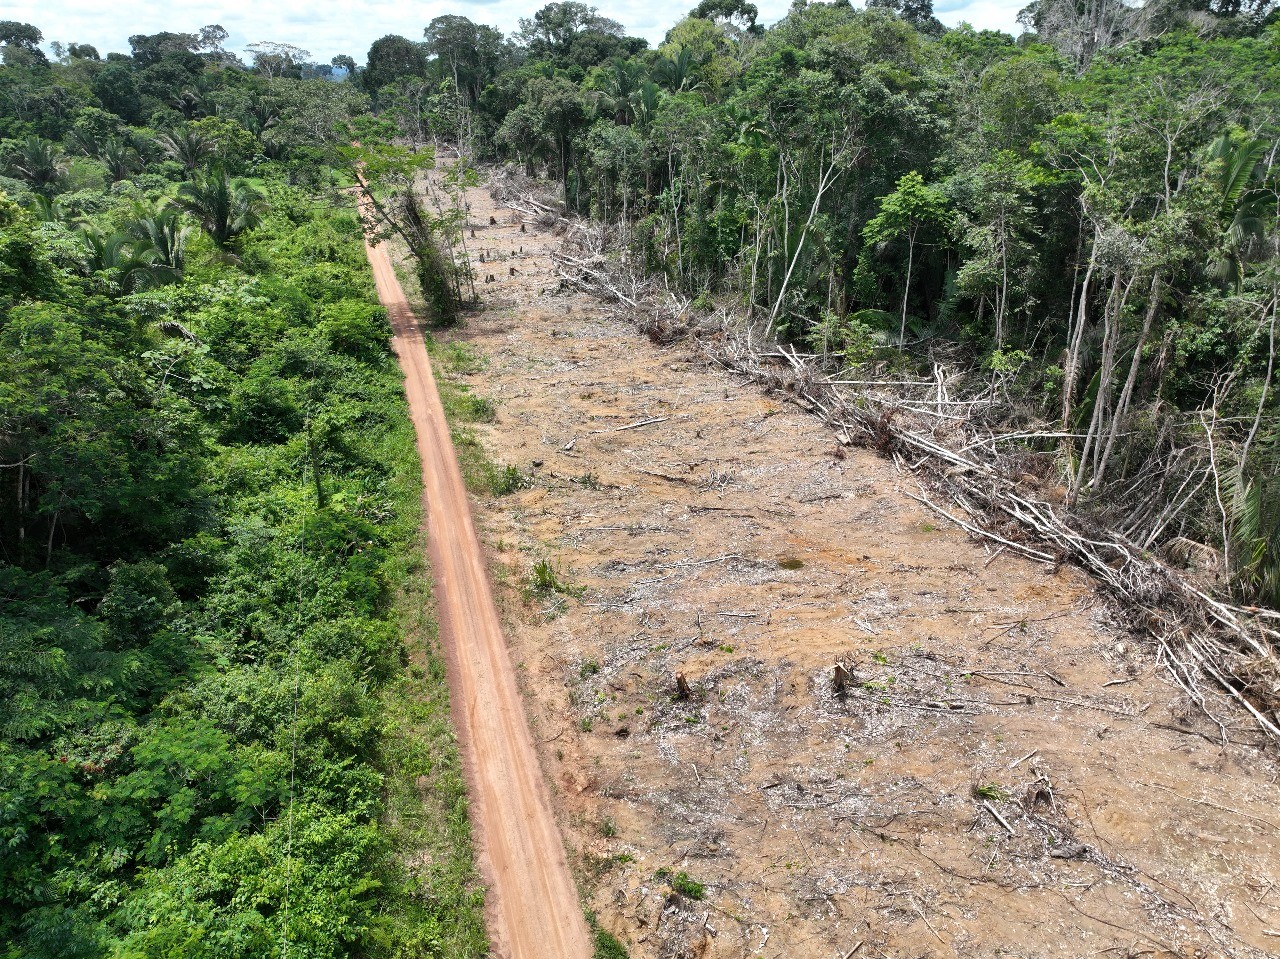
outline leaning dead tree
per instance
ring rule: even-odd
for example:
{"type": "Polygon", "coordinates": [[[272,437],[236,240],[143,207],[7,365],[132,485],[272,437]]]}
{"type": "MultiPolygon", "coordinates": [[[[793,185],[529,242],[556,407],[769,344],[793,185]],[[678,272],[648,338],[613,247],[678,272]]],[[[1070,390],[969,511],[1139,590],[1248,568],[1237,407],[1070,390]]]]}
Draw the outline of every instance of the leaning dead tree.
{"type": "Polygon", "coordinates": [[[1048,565],[1072,564],[1088,572],[1114,599],[1129,625],[1150,635],[1157,645],[1159,662],[1200,711],[1215,723],[1224,742],[1241,730],[1221,705],[1230,699],[1251,718],[1250,728],[1260,741],[1280,742],[1280,612],[1230,603],[1192,575],[1165,562],[1125,533],[1107,528],[1069,505],[1029,471],[1028,441],[1050,441],[1064,434],[1037,429],[1016,433],[994,431],[984,413],[1000,401],[1001,383],[992,379],[980,390],[959,391],[960,378],[935,362],[933,378],[895,381],[834,371],[826,356],[802,353],[763,334],[760,325],[722,310],[714,317],[696,316],[688,303],[633,265],[624,252],[608,256],[608,227],[562,217],[553,201],[535,196],[530,181],[499,175],[492,184],[493,195],[527,220],[555,230],[562,238],[555,257],[563,287],[589,292],[610,303],[657,343],[689,338],[714,362],[748,377],[824,420],[842,443],[867,446],[892,459],[920,482],[918,502],[993,546],[1048,565]]]}

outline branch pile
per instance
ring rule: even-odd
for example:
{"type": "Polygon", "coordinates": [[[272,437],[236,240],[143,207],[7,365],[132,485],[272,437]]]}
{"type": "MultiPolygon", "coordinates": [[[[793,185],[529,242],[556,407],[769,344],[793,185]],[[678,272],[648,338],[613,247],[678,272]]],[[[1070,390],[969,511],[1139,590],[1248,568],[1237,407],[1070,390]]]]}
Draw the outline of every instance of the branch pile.
{"type": "MultiPolygon", "coordinates": [[[[1087,571],[1113,596],[1130,627],[1149,633],[1158,645],[1158,661],[1204,714],[1216,723],[1223,742],[1247,732],[1258,742],[1280,742],[1280,612],[1232,604],[1211,594],[1210,587],[1092,519],[1053,501],[1054,486],[1037,478],[1027,443],[1062,438],[1049,432],[997,433],[986,425],[998,400],[994,387],[958,398],[951,394],[960,380],[936,363],[932,380],[844,379],[832,373],[824,356],[800,353],[763,334],[751,320],[722,311],[715,317],[694,317],[688,303],[633,265],[626,253],[606,257],[610,229],[557,215],[551,225],[563,238],[555,257],[562,287],[586,291],[618,306],[619,312],[658,343],[690,337],[711,360],[781,394],[831,425],[841,443],[866,445],[893,459],[922,484],[918,501],[976,536],[1030,559],[1055,566],[1070,563],[1087,571]],[[1214,693],[1233,701],[1253,719],[1241,730],[1212,700],[1214,693]]],[[[543,224],[550,206],[515,190],[503,202],[543,224]]]]}

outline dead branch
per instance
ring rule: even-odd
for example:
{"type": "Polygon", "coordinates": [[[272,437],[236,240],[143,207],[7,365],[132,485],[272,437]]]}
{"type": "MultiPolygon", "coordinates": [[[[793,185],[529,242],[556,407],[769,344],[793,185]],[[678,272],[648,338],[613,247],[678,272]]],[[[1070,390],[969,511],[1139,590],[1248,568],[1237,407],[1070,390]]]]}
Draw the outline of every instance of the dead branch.
{"type": "MultiPolygon", "coordinates": [[[[865,445],[893,459],[923,482],[921,495],[906,494],[970,533],[1039,562],[1074,565],[1089,573],[1115,600],[1131,626],[1152,636],[1169,674],[1228,740],[1226,725],[1213,713],[1206,692],[1214,688],[1250,716],[1262,738],[1280,742],[1280,613],[1226,602],[1185,571],[1173,568],[1145,548],[1159,532],[1136,534],[1144,544],[1037,493],[1042,488],[1035,476],[1027,476],[1024,466],[1030,444],[1063,439],[1060,427],[997,433],[989,424],[1006,398],[1001,385],[989,382],[969,396],[957,396],[959,378],[935,360],[934,376],[928,379],[879,379],[858,368],[832,371],[828,358],[774,342],[750,321],[721,310],[713,316],[697,316],[688,303],[648,275],[623,251],[609,252],[609,228],[585,221],[564,219],[553,202],[535,199],[532,186],[507,171],[497,174],[492,194],[525,217],[550,226],[561,236],[561,249],[553,256],[562,285],[592,293],[619,311],[658,344],[689,337],[711,362],[747,377],[821,418],[836,431],[841,442],[865,445]],[[938,504],[939,499],[955,504],[964,516],[938,504]]],[[[1140,504],[1121,526],[1131,532],[1169,524],[1168,511],[1140,504]]],[[[1094,703],[1060,701],[1073,706],[1132,715],[1094,703]]],[[[682,478],[634,468],[671,482],[688,482],[682,478]]]]}

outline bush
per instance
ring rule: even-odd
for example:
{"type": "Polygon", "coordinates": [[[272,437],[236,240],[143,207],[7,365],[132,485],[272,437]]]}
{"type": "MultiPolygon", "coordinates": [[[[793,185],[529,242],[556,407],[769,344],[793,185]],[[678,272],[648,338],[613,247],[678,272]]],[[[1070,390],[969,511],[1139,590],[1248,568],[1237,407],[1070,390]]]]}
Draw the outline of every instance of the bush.
{"type": "Polygon", "coordinates": [[[327,339],[331,350],[362,360],[374,360],[388,354],[390,330],[385,311],[382,307],[360,300],[345,299],[325,306],[320,311],[321,321],[316,329],[327,339]]]}
{"type": "Polygon", "coordinates": [[[587,923],[592,934],[594,948],[593,959],[629,959],[629,954],[624,944],[615,936],[607,930],[601,927],[595,912],[588,911],[586,915],[587,923]]]}
{"type": "Polygon", "coordinates": [[[658,878],[667,880],[674,892],[691,900],[700,901],[705,897],[705,888],[703,884],[694,880],[684,871],[673,874],[670,870],[664,868],[655,873],[658,878]]]}

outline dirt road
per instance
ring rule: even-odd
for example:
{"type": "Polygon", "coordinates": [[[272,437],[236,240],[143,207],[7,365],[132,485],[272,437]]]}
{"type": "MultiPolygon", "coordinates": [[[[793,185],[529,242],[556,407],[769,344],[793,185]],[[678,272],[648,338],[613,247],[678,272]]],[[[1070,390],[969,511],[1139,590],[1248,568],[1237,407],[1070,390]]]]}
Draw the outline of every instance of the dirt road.
{"type": "Polygon", "coordinates": [[[588,959],[593,951],[533,746],[492,595],[460,470],[421,334],[383,245],[366,247],[380,298],[388,312],[394,332],[393,344],[406,379],[406,391],[422,463],[431,560],[443,644],[448,664],[453,712],[467,770],[481,871],[489,887],[487,905],[493,955],[513,959],[588,959]]]}

